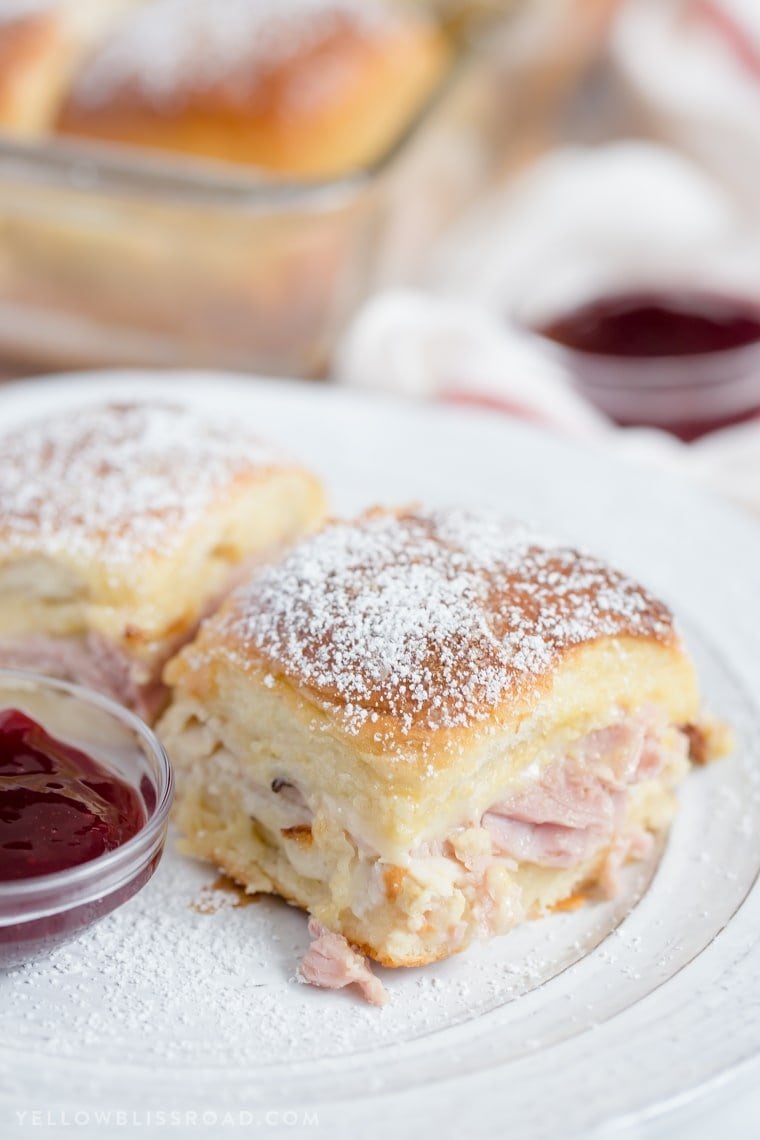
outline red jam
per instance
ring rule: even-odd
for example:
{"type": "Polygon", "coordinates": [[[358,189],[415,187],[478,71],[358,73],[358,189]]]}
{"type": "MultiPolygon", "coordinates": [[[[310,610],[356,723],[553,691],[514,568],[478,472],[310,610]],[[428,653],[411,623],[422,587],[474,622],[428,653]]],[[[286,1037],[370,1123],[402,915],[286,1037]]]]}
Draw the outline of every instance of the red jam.
{"type": "Polygon", "coordinates": [[[735,298],[696,292],[673,296],[640,293],[622,294],[594,300],[569,313],[555,318],[537,331],[564,346],[589,354],[632,358],[686,356],[723,351],[750,345],[760,341],[760,308],[751,302],[735,298]]]}
{"type": "Polygon", "coordinates": [[[145,825],[145,813],[139,792],[89,756],[49,735],[43,727],[17,709],[0,710],[0,882],[25,879],[74,868],[122,845],[145,825]]]}
{"type": "Polygon", "coordinates": [[[633,292],[593,300],[546,323],[535,331],[557,344],[578,390],[612,420],[622,426],[650,425],[668,431],[685,441],[760,416],[760,305],[756,301],[694,291],[677,294],[633,292]]]}

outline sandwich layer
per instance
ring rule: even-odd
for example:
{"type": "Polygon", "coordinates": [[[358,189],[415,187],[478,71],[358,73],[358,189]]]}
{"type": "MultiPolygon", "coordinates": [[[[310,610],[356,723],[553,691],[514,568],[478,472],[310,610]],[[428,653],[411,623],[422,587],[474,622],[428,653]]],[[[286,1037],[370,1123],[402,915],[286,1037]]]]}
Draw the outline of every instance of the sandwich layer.
{"type": "Polygon", "coordinates": [[[88,406],[32,423],[0,438],[0,664],[39,668],[93,685],[138,706],[142,691],[152,699],[165,660],[193,635],[201,618],[238,582],[250,564],[312,526],[322,516],[322,491],[316,479],[240,426],[180,406],[144,403],[88,406]]]}
{"type": "MultiPolygon", "coordinates": [[[[691,742],[704,737],[695,673],[666,607],[633,581],[597,560],[494,517],[463,512],[375,512],[350,523],[332,523],[241,588],[165,671],[175,695],[160,727],[178,773],[178,820],[188,851],[211,860],[253,891],[274,891],[308,909],[318,923],[386,965],[417,965],[462,950],[473,938],[499,933],[594,884],[614,891],[619,865],[651,848],[651,834],[667,825],[675,808],[674,789],[687,770],[691,742]]],[[[320,952],[305,969],[324,978],[324,931],[319,933],[320,952]]]]}

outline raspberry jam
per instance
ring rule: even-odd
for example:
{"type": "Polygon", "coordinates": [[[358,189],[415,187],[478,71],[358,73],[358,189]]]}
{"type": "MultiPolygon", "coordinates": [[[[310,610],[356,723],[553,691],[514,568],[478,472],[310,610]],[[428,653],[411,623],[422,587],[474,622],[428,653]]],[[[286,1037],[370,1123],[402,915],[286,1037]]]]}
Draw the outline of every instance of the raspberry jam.
{"type": "Polygon", "coordinates": [[[760,309],[751,302],[729,297],[697,292],[674,296],[636,293],[594,300],[569,313],[555,318],[539,330],[541,334],[565,346],[585,353],[621,357],[664,357],[703,354],[746,346],[760,341],[760,309]]]}
{"type": "Polygon", "coordinates": [[[578,390],[614,421],[623,426],[648,425],[664,429],[687,441],[760,415],[760,305],[752,299],[693,291],[619,294],[592,300],[533,329],[554,344],[554,351],[572,377],[578,390]]]}
{"type": "Polygon", "coordinates": [[[24,713],[12,708],[0,711],[0,882],[27,879],[65,870],[86,863],[124,844],[145,826],[146,816],[139,793],[91,757],[51,736],[42,726],[24,713]]]}

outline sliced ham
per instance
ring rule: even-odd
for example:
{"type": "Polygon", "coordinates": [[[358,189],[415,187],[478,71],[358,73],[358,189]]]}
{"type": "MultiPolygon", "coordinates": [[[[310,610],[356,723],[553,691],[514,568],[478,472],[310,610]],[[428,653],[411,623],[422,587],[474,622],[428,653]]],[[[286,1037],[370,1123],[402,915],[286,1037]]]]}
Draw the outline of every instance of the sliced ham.
{"type": "Polygon", "coordinates": [[[159,680],[164,665],[183,645],[194,637],[203,618],[214,612],[232,590],[242,582],[260,562],[259,555],[232,565],[222,588],[205,601],[197,620],[172,637],[162,639],[159,652],[152,657],[147,680],[137,676],[138,671],[144,673],[147,668],[121,648],[97,633],[54,636],[41,633],[0,638],[0,667],[29,670],[84,686],[99,692],[126,706],[151,724],[167,704],[169,689],[159,680]]]}
{"type": "Polygon", "coordinates": [[[578,828],[546,823],[533,823],[518,820],[490,811],[483,817],[483,825],[490,834],[495,852],[519,861],[547,867],[569,867],[588,859],[611,834],[611,830],[597,830],[589,828],[578,828]]]}
{"type": "MultiPolygon", "coordinates": [[[[654,839],[645,829],[626,825],[627,792],[636,784],[656,777],[680,745],[687,754],[687,734],[674,735],[652,711],[589,733],[512,794],[489,809],[479,821],[472,820],[443,840],[430,840],[409,852],[417,874],[422,880],[437,882],[425,867],[430,864],[449,863],[467,871],[482,909],[481,929],[488,935],[511,928],[515,919],[508,892],[504,894],[503,881],[491,873],[525,864],[549,868],[574,868],[597,855],[602,856],[598,884],[611,897],[619,891],[621,866],[630,858],[644,858],[651,852],[654,839]]],[[[308,927],[313,940],[301,964],[300,978],[313,985],[335,990],[355,985],[367,1001],[378,1006],[387,1002],[387,992],[370,970],[367,960],[342,937],[312,920],[308,927]]],[[[304,802],[299,790],[282,778],[274,780],[271,791],[296,806],[304,802]]],[[[448,931],[452,942],[465,936],[466,928],[448,931]]]]}
{"type": "Polygon", "coordinates": [[[83,636],[52,636],[38,634],[0,640],[0,667],[30,670],[91,688],[131,708],[146,719],[153,720],[165,702],[167,690],[159,681],[151,681],[141,684],[134,678],[134,662],[123,652],[99,635],[91,633],[83,636]]]}
{"type": "Polygon", "coordinates": [[[312,918],[309,923],[309,933],[313,940],[301,964],[300,973],[302,980],[312,985],[329,989],[341,989],[355,984],[360,990],[362,995],[371,1005],[382,1006],[388,1001],[388,993],[378,978],[373,975],[365,957],[353,949],[343,936],[329,931],[312,918]]]}
{"type": "Polygon", "coordinates": [[[639,860],[648,857],[654,849],[655,839],[651,833],[642,828],[633,828],[622,833],[616,838],[606,857],[599,879],[599,886],[606,897],[612,899],[619,894],[621,886],[620,872],[625,862],[629,859],[639,860]]]}
{"type": "Polygon", "coordinates": [[[540,779],[492,808],[491,812],[530,824],[558,824],[568,828],[582,830],[586,829],[607,830],[614,822],[614,806],[612,790],[595,769],[582,767],[578,760],[564,759],[552,765],[542,775],[540,779]]]}
{"type": "Polygon", "coordinates": [[[644,722],[631,719],[591,733],[576,744],[569,755],[548,767],[537,781],[493,807],[483,816],[482,825],[489,833],[496,854],[545,867],[570,867],[589,858],[613,837],[621,822],[627,788],[660,772],[665,759],[656,734],[644,722]]]}
{"type": "Polygon", "coordinates": [[[647,725],[641,720],[626,720],[587,734],[573,747],[572,754],[585,769],[592,769],[600,776],[604,775],[606,784],[621,789],[635,782],[647,736],[647,725]]]}

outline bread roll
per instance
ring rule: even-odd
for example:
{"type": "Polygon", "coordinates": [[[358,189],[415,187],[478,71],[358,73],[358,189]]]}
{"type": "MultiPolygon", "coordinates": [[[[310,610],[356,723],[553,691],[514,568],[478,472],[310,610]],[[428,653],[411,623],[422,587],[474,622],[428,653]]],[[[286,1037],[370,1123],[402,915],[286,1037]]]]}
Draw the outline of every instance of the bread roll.
{"type": "Polygon", "coordinates": [[[178,821],[188,851],[216,864],[249,890],[274,892],[308,910],[317,922],[315,952],[304,965],[308,979],[327,986],[359,980],[377,998],[349,945],[387,966],[416,966],[446,957],[596,886],[614,893],[620,864],[646,854],[675,811],[675,789],[688,770],[691,737],[706,742],[695,670],[666,606],[630,579],[596,559],[488,514],[450,511],[372,512],[352,522],[333,523],[251,578],[165,670],[174,698],[159,727],[178,775],[178,821]]]}
{"type": "Polygon", "coordinates": [[[277,450],[259,442],[245,426],[177,406],[155,403],[95,405],[32,423],[0,438],[0,666],[31,668],[100,689],[151,718],[165,699],[160,673],[165,660],[193,635],[202,616],[221,600],[251,561],[262,558],[321,519],[324,498],[318,481],[277,450]]]}
{"type": "Polygon", "coordinates": [[[81,68],[57,119],[57,129],[63,133],[251,165],[283,175],[318,178],[342,173],[375,159],[395,138],[435,83],[446,52],[438,31],[424,15],[398,10],[382,0],[229,0],[153,0],[139,8],[108,37],[81,68]]]}
{"type": "Polygon", "coordinates": [[[51,126],[65,89],[77,64],[84,54],[119,18],[136,0],[3,0],[0,4],[0,130],[22,136],[42,134],[51,126]]]}

